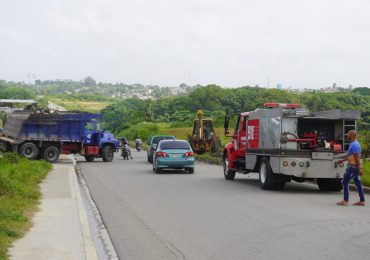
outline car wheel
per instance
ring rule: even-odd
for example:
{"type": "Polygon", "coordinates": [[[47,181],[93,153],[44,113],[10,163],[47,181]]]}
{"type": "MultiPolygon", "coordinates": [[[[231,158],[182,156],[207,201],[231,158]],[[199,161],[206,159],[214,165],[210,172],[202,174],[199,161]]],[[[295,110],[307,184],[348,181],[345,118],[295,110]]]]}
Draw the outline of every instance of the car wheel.
{"type": "Polygon", "coordinates": [[[189,168],[188,170],[189,174],[193,174],[194,172],[194,168],[189,168]]]}

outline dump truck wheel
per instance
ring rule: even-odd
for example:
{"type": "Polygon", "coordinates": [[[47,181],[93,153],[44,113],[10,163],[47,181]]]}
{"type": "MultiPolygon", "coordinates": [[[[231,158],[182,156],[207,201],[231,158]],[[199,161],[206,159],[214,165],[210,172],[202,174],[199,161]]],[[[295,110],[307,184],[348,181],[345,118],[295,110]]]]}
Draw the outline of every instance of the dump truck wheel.
{"type": "Polygon", "coordinates": [[[93,162],[95,158],[95,156],[93,155],[86,155],[84,156],[87,162],[93,162]]]}
{"type": "Polygon", "coordinates": [[[228,164],[229,164],[229,160],[228,155],[229,154],[225,153],[223,159],[223,168],[224,176],[226,180],[233,180],[235,178],[236,170],[232,169],[229,169],[228,164]]]}
{"type": "Polygon", "coordinates": [[[259,173],[259,178],[261,186],[261,188],[267,190],[271,190],[276,188],[276,184],[274,176],[272,170],[270,166],[269,160],[267,158],[263,158],[261,161],[259,173]]]}
{"type": "Polygon", "coordinates": [[[48,148],[47,146],[43,152],[43,159],[48,162],[53,163],[54,163],[59,160],[60,152],[58,148],[54,146],[48,146],[48,148]]]}
{"type": "Polygon", "coordinates": [[[102,149],[101,155],[104,162],[110,162],[112,161],[114,157],[114,153],[112,147],[109,145],[105,145],[102,149]]]}
{"type": "Polygon", "coordinates": [[[321,191],[340,191],[342,190],[342,186],[341,179],[334,179],[320,178],[316,180],[318,181],[317,182],[318,186],[321,191]]]}
{"type": "Polygon", "coordinates": [[[36,159],[40,152],[38,148],[35,144],[30,142],[25,142],[27,143],[22,144],[19,151],[19,154],[24,157],[31,160],[36,159]]]}

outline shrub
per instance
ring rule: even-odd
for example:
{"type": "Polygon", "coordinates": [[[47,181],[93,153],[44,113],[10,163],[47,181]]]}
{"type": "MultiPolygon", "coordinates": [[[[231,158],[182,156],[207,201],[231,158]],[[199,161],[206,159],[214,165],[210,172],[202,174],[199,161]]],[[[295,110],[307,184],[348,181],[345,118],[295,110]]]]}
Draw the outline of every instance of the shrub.
{"type": "Polygon", "coordinates": [[[125,137],[129,140],[133,140],[139,137],[144,141],[148,140],[152,135],[158,134],[159,130],[159,128],[157,124],[148,122],[143,122],[138,124],[130,126],[129,128],[123,131],[119,132],[118,137],[125,137]]]}

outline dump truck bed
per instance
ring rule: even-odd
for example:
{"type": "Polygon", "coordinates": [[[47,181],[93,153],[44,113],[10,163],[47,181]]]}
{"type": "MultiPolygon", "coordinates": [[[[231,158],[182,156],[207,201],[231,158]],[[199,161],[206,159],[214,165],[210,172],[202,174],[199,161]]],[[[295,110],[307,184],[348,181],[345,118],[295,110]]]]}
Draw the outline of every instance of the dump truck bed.
{"type": "Polygon", "coordinates": [[[76,113],[67,113],[49,114],[41,113],[23,112],[14,112],[9,116],[2,133],[2,139],[6,138],[8,140],[13,139],[13,143],[21,142],[25,140],[60,141],[66,141],[77,142],[81,141],[84,135],[85,128],[85,124],[89,121],[100,116],[99,114],[76,113]]]}

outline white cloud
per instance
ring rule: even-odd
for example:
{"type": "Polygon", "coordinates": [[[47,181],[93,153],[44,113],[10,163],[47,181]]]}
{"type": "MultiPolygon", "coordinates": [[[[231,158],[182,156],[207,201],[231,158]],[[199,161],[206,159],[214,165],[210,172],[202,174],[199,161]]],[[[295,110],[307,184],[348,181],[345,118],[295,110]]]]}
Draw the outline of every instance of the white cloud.
{"type": "Polygon", "coordinates": [[[67,78],[80,79],[87,75],[93,75],[98,81],[155,83],[168,85],[186,82],[193,84],[216,83],[229,86],[266,84],[268,77],[272,85],[280,83],[297,87],[320,87],[330,85],[335,81],[341,85],[370,85],[367,69],[370,64],[370,16],[370,2],[363,0],[352,1],[336,0],[303,0],[299,1],[289,0],[197,0],[180,1],[176,0],[139,1],[99,0],[20,1],[14,0],[1,2],[0,17],[0,78],[22,80],[28,72],[34,73],[43,79],[54,78],[67,78]]]}

